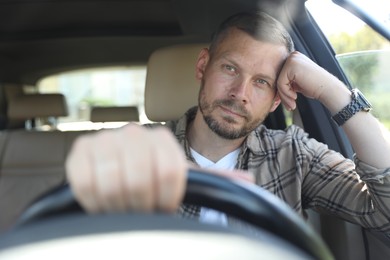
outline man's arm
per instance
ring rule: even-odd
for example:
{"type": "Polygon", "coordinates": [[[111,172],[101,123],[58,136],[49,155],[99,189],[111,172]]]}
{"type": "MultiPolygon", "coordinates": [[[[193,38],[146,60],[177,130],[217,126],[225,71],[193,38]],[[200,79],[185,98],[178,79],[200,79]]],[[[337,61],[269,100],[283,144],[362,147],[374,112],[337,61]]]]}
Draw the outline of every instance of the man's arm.
{"type": "MultiPolygon", "coordinates": [[[[342,82],[299,52],[294,52],[288,58],[278,78],[278,91],[284,105],[288,108],[295,109],[296,103],[297,93],[301,93],[307,97],[319,100],[333,115],[337,113],[351,102],[351,94],[348,89],[342,82]]],[[[390,138],[389,133],[375,117],[371,113],[362,111],[357,113],[344,123],[342,126],[350,141],[357,157],[362,161],[376,168],[386,168],[390,167],[390,138]]]]}

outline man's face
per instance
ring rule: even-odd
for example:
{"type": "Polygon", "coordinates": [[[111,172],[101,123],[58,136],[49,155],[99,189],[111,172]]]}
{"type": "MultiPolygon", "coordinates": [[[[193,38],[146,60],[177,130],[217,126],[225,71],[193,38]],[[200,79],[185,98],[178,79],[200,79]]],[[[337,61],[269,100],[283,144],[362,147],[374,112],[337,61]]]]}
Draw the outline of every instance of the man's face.
{"type": "Polygon", "coordinates": [[[270,112],[274,111],[279,104],[280,100],[276,92],[276,84],[277,76],[288,54],[287,49],[283,46],[257,41],[244,32],[237,29],[232,29],[227,37],[218,46],[211,57],[207,49],[201,51],[198,60],[196,74],[197,78],[201,81],[201,87],[199,95],[199,108],[208,126],[216,133],[220,136],[227,139],[234,139],[246,136],[260,124],[270,112]]]}

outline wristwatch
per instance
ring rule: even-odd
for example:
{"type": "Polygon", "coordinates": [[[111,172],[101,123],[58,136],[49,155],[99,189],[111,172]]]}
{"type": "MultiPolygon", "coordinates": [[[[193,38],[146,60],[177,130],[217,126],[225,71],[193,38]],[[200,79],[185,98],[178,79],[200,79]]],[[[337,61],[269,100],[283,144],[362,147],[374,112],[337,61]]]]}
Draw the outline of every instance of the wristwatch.
{"type": "Polygon", "coordinates": [[[351,90],[351,93],[352,101],[340,111],[331,118],[340,126],[342,125],[349,119],[358,112],[361,111],[369,112],[372,108],[371,104],[369,102],[359,90],[355,88],[351,90]]]}

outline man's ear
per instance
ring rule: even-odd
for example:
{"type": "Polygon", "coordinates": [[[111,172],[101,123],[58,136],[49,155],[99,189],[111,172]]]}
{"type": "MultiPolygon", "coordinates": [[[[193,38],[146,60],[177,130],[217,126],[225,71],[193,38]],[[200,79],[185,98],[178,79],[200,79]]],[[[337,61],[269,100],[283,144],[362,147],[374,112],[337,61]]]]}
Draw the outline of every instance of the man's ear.
{"type": "Polygon", "coordinates": [[[209,61],[210,55],[209,56],[209,51],[207,48],[203,48],[199,54],[196,65],[196,71],[195,75],[197,80],[201,81],[203,79],[206,67],[209,61]]]}
{"type": "Polygon", "coordinates": [[[281,99],[278,93],[278,91],[275,95],[273,104],[272,105],[270,109],[270,112],[274,112],[279,105],[280,105],[281,101],[281,99]]]}

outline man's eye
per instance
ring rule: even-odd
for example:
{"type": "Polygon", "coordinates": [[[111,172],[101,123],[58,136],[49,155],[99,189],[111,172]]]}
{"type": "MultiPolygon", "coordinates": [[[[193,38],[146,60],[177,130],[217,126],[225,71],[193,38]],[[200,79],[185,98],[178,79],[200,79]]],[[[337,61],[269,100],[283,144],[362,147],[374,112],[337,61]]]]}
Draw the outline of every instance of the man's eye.
{"type": "Polygon", "coordinates": [[[231,72],[236,73],[236,68],[230,65],[225,64],[224,67],[227,71],[231,72]]]}
{"type": "Polygon", "coordinates": [[[263,79],[258,79],[254,82],[256,82],[256,84],[261,85],[266,85],[270,86],[269,82],[263,79]]]}

